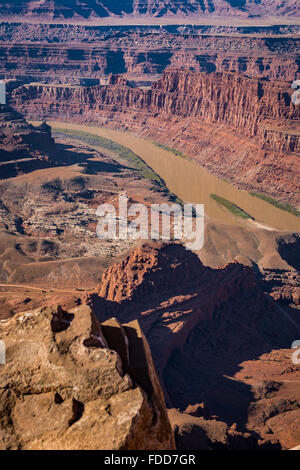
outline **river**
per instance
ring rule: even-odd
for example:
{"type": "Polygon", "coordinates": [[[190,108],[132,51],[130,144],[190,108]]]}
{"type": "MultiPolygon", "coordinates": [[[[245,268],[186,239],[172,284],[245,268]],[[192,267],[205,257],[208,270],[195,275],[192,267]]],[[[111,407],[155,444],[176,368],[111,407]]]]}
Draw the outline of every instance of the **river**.
{"type": "Polygon", "coordinates": [[[176,156],[171,152],[160,148],[151,142],[126,132],[106,128],[59,122],[48,122],[52,127],[58,129],[78,130],[110,139],[130,149],[144,160],[165,182],[170,191],[186,202],[201,203],[205,204],[205,213],[208,217],[225,222],[240,224],[264,224],[269,227],[281,230],[294,231],[300,231],[300,218],[295,216],[251,195],[247,192],[239,189],[231,184],[213,175],[193,161],[176,156]],[[215,194],[228,200],[240,207],[254,218],[255,222],[235,217],[225,208],[211,198],[209,194],[215,194]]]}

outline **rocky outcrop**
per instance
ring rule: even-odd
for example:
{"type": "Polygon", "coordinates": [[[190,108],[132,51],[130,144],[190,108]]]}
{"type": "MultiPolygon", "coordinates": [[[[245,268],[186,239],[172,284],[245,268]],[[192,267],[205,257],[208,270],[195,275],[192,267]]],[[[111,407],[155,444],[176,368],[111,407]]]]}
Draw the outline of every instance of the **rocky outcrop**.
{"type": "MultiPolygon", "coordinates": [[[[298,397],[299,388],[296,383],[299,376],[299,368],[295,367],[289,370],[290,356],[285,350],[289,348],[295,335],[295,323],[290,322],[271,298],[263,293],[257,281],[253,268],[240,265],[236,262],[218,269],[211,269],[202,265],[197,256],[177,244],[160,244],[146,243],[135,249],[128,257],[105,272],[98,290],[84,298],[102,322],[113,315],[123,322],[138,319],[148,340],[165,394],[168,407],[187,412],[181,421],[187,431],[186,439],[177,435],[177,444],[185,448],[237,448],[257,448],[261,446],[278,446],[278,440],[283,447],[291,447],[299,441],[299,432],[295,431],[296,427],[288,427],[287,422],[298,422],[300,405],[298,397]],[[199,408],[200,414],[195,414],[193,405],[202,402],[206,405],[199,408]],[[275,388],[271,384],[275,376],[278,384],[275,388]],[[261,392],[262,380],[265,384],[265,391],[261,392]],[[196,423],[190,416],[200,417],[196,423]],[[275,360],[277,365],[276,370],[271,367],[275,360]],[[272,426],[272,437],[268,430],[272,426]],[[263,410],[270,410],[264,415],[263,410]],[[216,426],[210,421],[215,420],[216,426]]],[[[176,414],[173,425],[176,432],[178,421],[176,414]]]]}
{"type": "Polygon", "coordinates": [[[0,104],[0,178],[7,178],[38,169],[53,165],[55,161],[56,151],[55,142],[51,135],[51,129],[45,122],[38,127],[34,127],[26,122],[22,115],[16,112],[8,106],[0,104]]]}
{"type": "Polygon", "coordinates": [[[231,263],[219,269],[211,269],[204,266],[195,254],[187,250],[180,244],[166,244],[148,242],[139,246],[131,252],[129,256],[119,263],[111,266],[105,271],[98,291],[84,299],[86,303],[90,304],[102,321],[114,314],[123,321],[129,321],[138,318],[150,342],[159,372],[162,372],[172,354],[174,348],[182,348],[192,331],[198,323],[212,320],[215,311],[222,305],[233,300],[234,297],[242,300],[244,293],[252,292],[253,299],[264,308],[268,308],[268,301],[263,295],[256,283],[254,273],[251,267],[244,266],[236,262],[231,263]]]}
{"type": "Polygon", "coordinates": [[[168,2],[148,0],[141,1],[131,0],[130,1],[124,0],[116,2],[112,2],[109,0],[91,0],[88,2],[81,0],[72,0],[65,3],[57,0],[51,1],[47,0],[41,4],[31,0],[13,1],[6,1],[1,6],[0,11],[0,15],[5,17],[16,16],[24,16],[29,18],[58,19],[82,19],[115,16],[125,16],[130,15],[134,16],[159,17],[200,15],[205,16],[253,17],[260,16],[298,16],[297,3],[293,0],[288,0],[284,2],[280,0],[266,0],[263,2],[253,2],[249,0],[213,0],[207,1],[203,0],[196,2],[189,0],[169,0],[168,2]]]}
{"type": "Polygon", "coordinates": [[[175,69],[166,72],[161,79],[154,83],[151,89],[133,88],[122,79],[115,78],[107,85],[83,88],[79,87],[36,85],[19,87],[12,92],[11,103],[17,109],[22,109],[30,116],[37,115],[42,118],[63,119],[78,122],[92,122],[130,130],[177,149],[196,160],[210,171],[235,183],[240,187],[251,191],[266,193],[283,201],[298,205],[299,183],[299,164],[300,142],[297,130],[300,114],[300,108],[292,103],[291,97],[294,91],[288,83],[255,79],[231,73],[199,73],[175,69]]]}
{"type": "MultiPolygon", "coordinates": [[[[175,435],[176,445],[177,449],[182,451],[187,450],[269,450],[282,450],[279,443],[275,444],[267,440],[258,442],[249,432],[238,432],[235,424],[230,426],[216,417],[208,419],[200,415],[195,415],[191,414],[187,411],[181,412],[175,409],[171,409],[168,413],[175,435]]],[[[194,409],[198,406],[194,404],[194,409]]]]}
{"type": "Polygon", "coordinates": [[[136,250],[125,258],[120,265],[113,265],[104,272],[99,292],[99,296],[113,302],[117,302],[122,304],[128,302],[140,302],[141,300],[150,299],[162,291],[176,289],[184,283],[188,283],[194,280],[196,276],[205,271],[205,267],[202,267],[197,258],[190,252],[184,250],[180,245],[167,245],[163,247],[149,244],[137,247],[136,250]]]}
{"type": "Polygon", "coordinates": [[[87,306],[81,306],[67,313],[60,308],[45,308],[19,314],[9,320],[0,323],[0,336],[6,347],[6,365],[1,365],[0,392],[0,449],[68,450],[72,449],[117,450],[174,450],[174,440],[165,407],[164,399],[151,357],[149,347],[137,322],[121,326],[116,320],[111,319],[103,324],[99,323],[87,306]]]}

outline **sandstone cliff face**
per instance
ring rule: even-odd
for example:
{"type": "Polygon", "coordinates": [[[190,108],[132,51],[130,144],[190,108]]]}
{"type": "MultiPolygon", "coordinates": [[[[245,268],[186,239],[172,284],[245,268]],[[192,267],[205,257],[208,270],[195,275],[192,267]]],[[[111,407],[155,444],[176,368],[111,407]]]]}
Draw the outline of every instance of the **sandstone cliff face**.
{"type": "Polygon", "coordinates": [[[55,143],[51,136],[51,128],[44,123],[38,127],[33,127],[27,123],[23,116],[16,112],[6,105],[0,105],[0,178],[6,178],[49,166],[54,163],[56,150],[55,143]]]}
{"type": "Polygon", "coordinates": [[[17,109],[22,109],[30,116],[38,116],[42,118],[63,119],[78,122],[94,122],[135,132],[177,149],[196,160],[210,171],[229,180],[247,190],[266,193],[284,202],[299,205],[299,158],[300,146],[298,129],[300,114],[300,108],[292,103],[291,97],[294,91],[287,82],[272,82],[229,73],[214,73],[210,74],[179,70],[170,70],[149,89],[132,88],[121,78],[113,78],[108,85],[84,88],[78,87],[36,85],[19,87],[12,92],[11,103],[17,109]]]}
{"type": "Polygon", "coordinates": [[[257,137],[263,147],[275,150],[278,145],[283,152],[300,152],[299,137],[296,132],[287,138],[285,128],[297,126],[300,116],[300,109],[291,102],[293,90],[288,83],[264,81],[230,73],[216,73],[208,74],[174,70],[165,73],[161,79],[154,83],[151,90],[130,87],[122,77],[111,79],[108,85],[83,88],[77,87],[42,85],[26,85],[13,91],[11,101],[17,109],[23,105],[28,114],[35,104],[39,105],[38,114],[47,116],[63,115],[72,116],[76,119],[76,114],[83,114],[97,121],[97,115],[102,111],[98,119],[106,112],[141,112],[153,115],[161,114],[201,119],[206,122],[224,124],[236,129],[242,135],[257,137]]]}
{"type": "Polygon", "coordinates": [[[226,32],[219,36],[202,35],[196,30],[195,32],[178,28],[174,30],[136,27],[119,30],[107,28],[68,27],[56,25],[50,28],[44,25],[37,26],[3,23],[0,27],[0,74],[6,77],[26,76],[35,81],[45,80],[49,82],[77,84],[85,80],[100,80],[109,73],[127,73],[132,77],[148,76],[153,81],[153,75],[162,73],[167,67],[190,68],[198,72],[217,72],[228,71],[246,74],[251,77],[265,77],[275,80],[282,79],[291,81],[297,79],[299,74],[299,38],[290,36],[274,37],[257,37],[258,31],[254,31],[252,36],[247,32],[237,37],[226,32]]]}
{"type": "Polygon", "coordinates": [[[121,326],[117,321],[112,319],[101,325],[87,306],[81,306],[67,313],[60,308],[46,308],[20,314],[11,319],[0,323],[0,336],[6,345],[6,365],[1,365],[0,406],[1,410],[0,429],[0,449],[6,449],[73,450],[83,449],[134,450],[147,449],[174,450],[174,440],[166,412],[163,395],[157,377],[148,345],[137,323],[121,326]]]}
{"type": "MultiPolygon", "coordinates": [[[[282,124],[282,119],[287,127],[290,121],[299,119],[300,111],[292,103],[290,97],[292,93],[288,84],[275,82],[271,83],[236,75],[230,73],[202,74],[176,72],[167,74],[153,86],[153,106],[154,112],[162,111],[166,113],[182,116],[198,117],[212,123],[223,123],[236,128],[240,133],[251,136],[257,136],[263,146],[276,148],[281,139],[280,132],[276,142],[268,142],[264,134],[264,128],[269,122],[272,127],[282,124]]],[[[296,135],[294,145],[290,145],[283,136],[282,151],[300,151],[300,144],[296,135]]],[[[272,129],[268,130],[272,135],[272,129]]]]}

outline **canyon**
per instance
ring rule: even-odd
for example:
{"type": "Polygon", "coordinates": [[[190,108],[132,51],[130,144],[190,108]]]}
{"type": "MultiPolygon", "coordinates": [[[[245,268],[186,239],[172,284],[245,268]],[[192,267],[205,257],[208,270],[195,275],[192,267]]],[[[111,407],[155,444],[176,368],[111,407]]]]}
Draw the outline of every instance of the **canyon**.
{"type": "MultiPolygon", "coordinates": [[[[0,267],[0,287],[1,319],[7,318],[26,307],[32,309],[58,302],[67,307],[75,306],[81,289],[93,288],[104,270],[112,259],[117,259],[133,245],[135,241],[109,240],[99,240],[96,234],[98,219],[96,212],[98,206],[104,203],[117,205],[119,196],[125,189],[131,203],[142,203],[146,205],[169,203],[174,197],[163,184],[157,176],[146,164],[138,165],[132,152],[128,152],[122,147],[116,147],[113,152],[101,147],[93,150],[81,143],[58,133],[52,139],[49,125],[33,126],[29,124],[18,114],[11,110],[4,113],[0,126],[0,135],[6,135],[2,145],[11,150],[1,168],[0,195],[0,250],[1,254],[0,267]],[[35,132],[40,140],[36,139],[45,151],[49,142],[55,147],[55,159],[44,162],[41,155],[35,158],[20,158],[28,153],[29,141],[33,153],[35,132]],[[16,124],[16,116],[20,121],[25,138],[16,124]],[[17,170],[13,172],[7,170],[11,167],[17,170]],[[21,165],[29,161],[30,165],[21,165]],[[29,287],[29,296],[25,286],[29,287]],[[44,128],[47,132],[41,133],[44,128]]],[[[109,141],[103,141],[103,145],[111,145],[109,141]]],[[[8,106],[2,109],[8,111],[8,106]]]]}
{"type": "Polygon", "coordinates": [[[225,26],[221,27],[203,26],[131,26],[115,27],[75,25],[15,23],[1,22],[0,27],[0,77],[6,79],[19,77],[23,80],[48,83],[97,84],[111,73],[124,74],[134,83],[150,83],[169,67],[182,67],[201,72],[232,71],[254,77],[264,77],[277,80],[296,80],[299,76],[299,26],[241,27],[225,26]]]}
{"type": "Polygon", "coordinates": [[[160,143],[183,153],[217,176],[228,180],[239,187],[248,191],[266,194],[284,203],[299,207],[299,120],[300,114],[299,107],[292,102],[292,95],[294,91],[287,82],[256,79],[228,72],[203,73],[174,69],[167,72],[148,89],[132,87],[123,76],[110,75],[108,85],[100,85],[92,87],[77,87],[30,84],[14,88],[10,95],[11,106],[18,110],[22,109],[28,118],[65,120],[80,123],[96,123],[101,126],[109,126],[133,133],[160,143]]]}
{"type": "MultiPolygon", "coordinates": [[[[50,133],[55,137],[56,163],[51,167],[4,179],[0,184],[2,217],[0,244],[1,281],[0,292],[1,312],[0,333],[7,346],[7,363],[3,380],[12,384],[0,399],[4,409],[1,424],[1,448],[44,449],[153,449],[159,445],[161,449],[244,449],[284,449],[295,447],[299,441],[299,367],[291,364],[291,345],[299,328],[299,267],[297,260],[300,238],[285,231],[269,231],[259,227],[205,220],[205,246],[198,255],[175,243],[111,243],[98,240],[95,235],[97,205],[104,202],[115,204],[117,196],[125,189],[131,201],[146,204],[168,202],[174,197],[157,175],[134,168],[133,160],[123,160],[127,154],[108,140],[95,140],[57,128],[50,133]],[[55,388],[47,385],[47,370],[59,367],[61,374],[56,376],[55,388]],[[73,362],[80,361],[80,373],[74,383],[73,362]],[[98,430],[99,422],[108,432],[88,433],[86,425],[98,430]],[[22,360],[27,360],[26,350],[30,358],[26,374],[22,375],[22,360]],[[98,372],[99,394],[93,385],[95,364],[98,372]],[[149,343],[149,351],[136,337],[143,337],[141,329],[149,343]],[[126,422],[120,424],[125,399],[126,422]],[[30,354],[29,344],[42,353],[30,354]],[[130,363],[125,352],[129,341],[130,363]],[[159,408],[160,421],[154,420],[159,408]]],[[[111,76],[109,87],[131,89],[121,77],[111,76]]],[[[18,131],[11,111],[10,140],[18,131]]],[[[250,119],[244,123],[248,132],[256,126],[250,119]]],[[[276,113],[289,112],[285,109],[272,108],[276,113]]],[[[21,121],[32,129],[40,129],[21,121]]]]}
{"type": "MultiPolygon", "coordinates": [[[[283,450],[295,448],[300,444],[299,350],[294,347],[300,335],[300,159],[300,108],[298,104],[300,71],[299,40],[299,8],[296,1],[207,0],[151,1],[72,0],[6,1],[0,4],[0,81],[6,85],[6,104],[0,104],[0,449],[5,450],[179,450],[283,450]],[[114,209],[117,225],[123,221],[119,205],[120,196],[128,198],[128,205],[141,203],[149,216],[155,203],[163,213],[171,203],[181,210],[185,202],[204,204],[201,226],[204,241],[202,249],[187,250],[186,239],[177,240],[174,232],[175,216],[170,216],[171,239],[104,238],[99,235],[99,206],[114,209]]],[[[132,228],[133,215],[125,223],[132,228]]]]}
{"type": "Polygon", "coordinates": [[[0,179],[4,179],[41,168],[45,168],[55,164],[56,154],[56,149],[54,140],[51,135],[51,128],[44,123],[37,127],[35,127],[26,122],[22,115],[16,112],[8,106],[0,104],[0,111],[0,179]]]}

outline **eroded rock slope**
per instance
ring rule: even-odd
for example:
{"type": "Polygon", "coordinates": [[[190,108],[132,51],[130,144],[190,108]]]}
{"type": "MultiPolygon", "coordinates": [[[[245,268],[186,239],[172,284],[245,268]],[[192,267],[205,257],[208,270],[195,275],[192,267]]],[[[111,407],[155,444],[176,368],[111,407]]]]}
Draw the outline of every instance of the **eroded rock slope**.
{"type": "Polygon", "coordinates": [[[16,112],[7,105],[0,105],[0,179],[16,176],[20,174],[54,165],[56,157],[56,149],[54,140],[51,135],[51,128],[44,123],[38,127],[34,127],[27,122],[22,115],[16,112]]]}
{"type": "Polygon", "coordinates": [[[293,103],[292,98],[294,91],[289,82],[261,80],[227,72],[207,74],[175,69],[167,72],[149,89],[131,87],[124,77],[111,75],[107,85],[91,87],[79,87],[36,85],[25,85],[15,89],[11,96],[11,104],[17,109],[22,110],[29,116],[37,115],[41,118],[64,119],[75,122],[93,122],[135,132],[177,149],[194,159],[210,171],[226,179],[249,191],[265,193],[282,201],[296,206],[300,205],[299,196],[299,156],[300,150],[299,131],[300,108],[293,103]]]}

